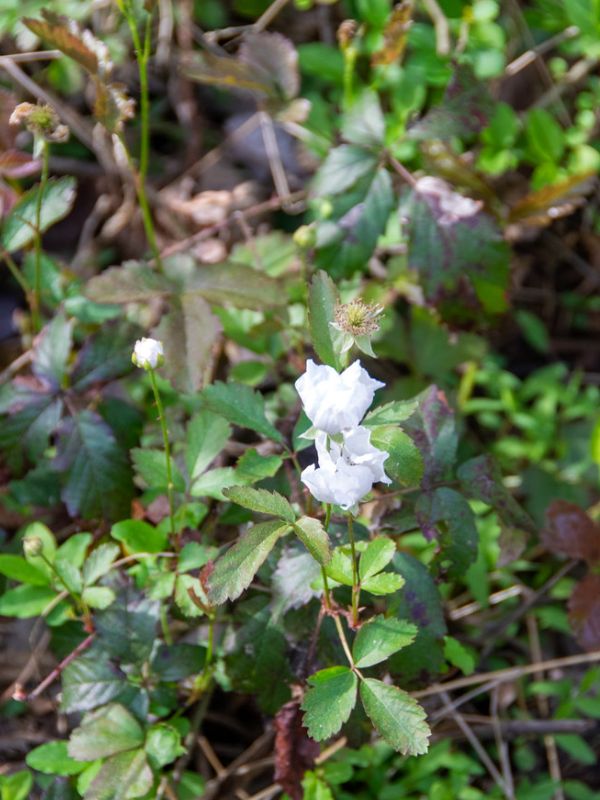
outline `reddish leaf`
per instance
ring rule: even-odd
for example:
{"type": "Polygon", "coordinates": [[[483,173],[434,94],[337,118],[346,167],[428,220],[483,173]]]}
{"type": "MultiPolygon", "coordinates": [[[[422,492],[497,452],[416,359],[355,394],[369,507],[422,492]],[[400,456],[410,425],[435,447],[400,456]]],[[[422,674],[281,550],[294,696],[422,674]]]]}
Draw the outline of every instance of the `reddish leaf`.
{"type": "Polygon", "coordinates": [[[600,575],[590,573],[576,586],[568,603],[569,619],[575,635],[581,646],[588,651],[593,651],[600,648],[600,575]]]}
{"type": "Polygon", "coordinates": [[[529,225],[547,225],[557,219],[568,215],[585,202],[585,195],[590,193],[596,184],[596,171],[572,176],[562,182],[544,187],[521,198],[511,209],[508,216],[508,223],[514,223],[518,222],[529,225]]]}
{"type": "Polygon", "coordinates": [[[72,31],[67,18],[45,11],[43,13],[44,19],[23,18],[22,22],[35,34],[51,46],[59,50],[74,60],[92,74],[97,74],[99,66],[96,53],[86,45],[79,34],[72,31]]]}
{"type": "Polygon", "coordinates": [[[412,23],[412,16],[414,8],[413,0],[405,0],[395,6],[383,32],[384,40],[382,49],[374,53],[371,58],[371,64],[376,65],[386,65],[400,61],[406,48],[409,29],[412,23]]]}
{"type": "Polygon", "coordinates": [[[600,527],[590,518],[586,512],[574,504],[564,500],[556,500],[546,510],[546,524],[541,537],[544,544],[551,552],[584,560],[591,564],[600,562],[600,527]]]}
{"type": "Polygon", "coordinates": [[[0,175],[13,179],[17,179],[29,176],[35,174],[40,171],[41,161],[38,159],[34,159],[30,154],[14,149],[10,149],[0,153],[0,175]]]}
{"type": "Polygon", "coordinates": [[[288,794],[292,800],[302,800],[303,794],[301,786],[301,781],[305,772],[314,767],[315,759],[319,754],[320,750],[319,745],[309,738],[306,730],[302,724],[302,714],[298,701],[289,701],[279,710],[275,718],[275,771],[274,778],[288,794]]]}

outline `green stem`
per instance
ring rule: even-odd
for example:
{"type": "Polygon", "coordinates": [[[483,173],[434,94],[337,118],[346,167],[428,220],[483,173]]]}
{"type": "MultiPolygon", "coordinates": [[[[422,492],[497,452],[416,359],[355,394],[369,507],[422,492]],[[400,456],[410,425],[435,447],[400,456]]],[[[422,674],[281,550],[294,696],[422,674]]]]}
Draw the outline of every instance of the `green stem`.
{"type": "MultiPolygon", "coordinates": [[[[329,588],[327,575],[324,565],[321,569],[324,587],[325,602],[326,608],[330,611],[332,610],[331,597],[330,588],[329,588]]],[[[324,527],[326,532],[328,531],[332,510],[332,504],[325,504],[325,514],[324,527]]]]}
{"type": "Polygon", "coordinates": [[[343,91],[343,100],[345,109],[348,109],[352,104],[354,100],[354,91],[353,87],[355,66],[358,54],[357,49],[351,45],[344,50],[343,91]]]}
{"type": "Polygon", "coordinates": [[[353,518],[350,513],[348,516],[348,532],[351,549],[352,563],[353,586],[352,587],[352,619],[355,626],[358,622],[358,611],[360,595],[360,588],[358,568],[358,562],[353,527],[353,518]]]}
{"type": "Polygon", "coordinates": [[[41,275],[42,271],[41,258],[42,253],[41,222],[42,204],[48,178],[49,166],[49,148],[47,142],[41,139],[42,166],[41,177],[36,201],[35,216],[35,232],[34,245],[35,251],[33,292],[31,298],[32,325],[34,332],[38,332],[41,328],[41,275]]]}
{"type": "Polygon", "coordinates": [[[339,638],[341,643],[342,647],[351,667],[355,670],[354,663],[351,651],[339,617],[336,613],[334,616],[334,620],[339,638]]]}
{"type": "Polygon", "coordinates": [[[167,478],[167,494],[169,507],[170,527],[171,535],[175,539],[174,544],[178,546],[178,537],[175,530],[174,515],[173,485],[171,458],[169,439],[164,410],[157,383],[154,369],[150,367],[148,371],[157,408],[162,432],[165,454],[165,458],[167,478]]]}
{"type": "Polygon", "coordinates": [[[15,262],[7,251],[3,250],[2,251],[1,255],[13,277],[18,283],[25,294],[32,309],[32,315],[33,313],[33,301],[29,285],[15,262]]]}

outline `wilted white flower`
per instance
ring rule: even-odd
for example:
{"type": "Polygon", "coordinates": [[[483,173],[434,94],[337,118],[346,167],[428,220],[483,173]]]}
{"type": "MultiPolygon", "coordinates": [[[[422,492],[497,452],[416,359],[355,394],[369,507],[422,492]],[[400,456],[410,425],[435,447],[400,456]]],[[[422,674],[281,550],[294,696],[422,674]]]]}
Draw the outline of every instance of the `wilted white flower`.
{"type": "Polygon", "coordinates": [[[415,187],[416,191],[433,199],[437,202],[439,210],[438,223],[443,226],[453,225],[463,219],[476,215],[483,207],[482,201],[470,198],[453,191],[450,185],[443,180],[432,176],[426,176],[417,180],[415,187]]]}
{"type": "Polygon", "coordinates": [[[328,366],[316,364],[309,359],[306,371],[294,384],[301,398],[305,412],[314,427],[331,435],[339,433],[346,429],[357,427],[373,400],[375,391],[386,385],[370,377],[357,361],[341,373],[328,366]]]}
{"type": "Polygon", "coordinates": [[[133,363],[137,366],[144,369],[154,369],[162,365],[164,361],[164,352],[162,342],[151,338],[143,338],[136,341],[132,359],[133,363]]]}
{"type": "Polygon", "coordinates": [[[370,432],[365,428],[359,427],[345,433],[343,443],[339,444],[320,431],[315,440],[319,466],[311,465],[302,472],[301,479],[315,498],[321,502],[334,504],[346,509],[350,509],[360,502],[371,489],[374,482],[381,481],[387,483],[391,482],[383,470],[383,463],[389,454],[370,445],[370,432]]]}

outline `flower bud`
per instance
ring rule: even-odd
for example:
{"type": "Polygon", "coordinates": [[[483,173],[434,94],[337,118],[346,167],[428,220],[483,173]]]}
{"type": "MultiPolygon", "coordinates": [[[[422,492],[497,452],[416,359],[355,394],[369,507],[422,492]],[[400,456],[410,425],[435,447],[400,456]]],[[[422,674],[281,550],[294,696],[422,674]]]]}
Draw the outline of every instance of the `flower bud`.
{"type": "Polygon", "coordinates": [[[302,225],[293,233],[293,241],[301,249],[307,250],[315,246],[317,237],[315,229],[313,225],[302,225]]]}
{"type": "Polygon", "coordinates": [[[164,362],[164,352],[162,342],[151,338],[143,338],[136,341],[132,358],[132,362],[138,367],[146,370],[159,368],[164,362]]]}
{"type": "Polygon", "coordinates": [[[339,26],[337,32],[337,38],[339,46],[342,50],[346,50],[352,43],[358,32],[358,24],[356,20],[350,19],[345,19],[339,26]]]}
{"type": "Polygon", "coordinates": [[[28,536],[23,539],[22,545],[25,556],[30,557],[35,557],[40,555],[43,550],[43,540],[38,536],[28,536]]]}

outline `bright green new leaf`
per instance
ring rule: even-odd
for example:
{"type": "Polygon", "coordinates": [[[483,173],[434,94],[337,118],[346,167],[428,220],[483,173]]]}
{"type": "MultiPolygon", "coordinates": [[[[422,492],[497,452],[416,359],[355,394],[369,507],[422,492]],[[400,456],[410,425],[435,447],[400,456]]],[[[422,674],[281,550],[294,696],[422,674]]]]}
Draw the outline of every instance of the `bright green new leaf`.
{"type": "Polygon", "coordinates": [[[111,536],[118,541],[122,542],[127,554],[144,553],[158,553],[166,549],[168,542],[168,535],[143,520],[137,520],[127,519],[114,524],[111,530],[111,536]]]}
{"type": "Polygon", "coordinates": [[[84,588],[82,595],[82,599],[89,607],[97,609],[104,609],[113,603],[116,598],[114,591],[108,587],[93,586],[84,588]]]}
{"type": "Polygon", "coordinates": [[[51,741],[34,748],[26,757],[26,762],[29,767],[45,774],[66,776],[79,774],[86,768],[87,764],[83,762],[71,758],[68,753],[66,741],[51,741]]]}
{"type": "Polygon", "coordinates": [[[303,722],[311,737],[317,741],[325,740],[335,734],[348,719],[356,703],[357,689],[357,675],[347,667],[335,666],[320,671],[310,677],[308,681],[310,687],[306,693],[301,706],[305,713],[303,722]]]}
{"type": "Polygon", "coordinates": [[[368,413],[361,424],[367,427],[375,427],[385,425],[395,425],[408,419],[418,408],[418,399],[393,401],[377,407],[368,413]]]}
{"type": "Polygon", "coordinates": [[[151,727],[147,733],[146,737],[145,750],[151,762],[155,767],[160,768],[172,762],[180,755],[185,752],[181,745],[181,739],[180,735],[176,729],[169,725],[164,723],[160,723],[151,727]]]}
{"type": "Polygon", "coordinates": [[[418,702],[407,693],[396,687],[371,678],[361,681],[360,693],[364,708],[377,731],[386,742],[395,749],[405,755],[419,755],[427,752],[430,730],[426,722],[426,714],[418,702]]]}
{"type": "Polygon", "coordinates": [[[84,585],[89,586],[93,584],[108,572],[119,553],[119,548],[116,544],[106,543],[98,546],[88,557],[83,566],[83,577],[84,585]]]}
{"type": "Polygon", "coordinates": [[[341,366],[335,347],[335,331],[330,324],[335,318],[335,310],[339,302],[339,294],[335,285],[329,275],[321,269],[313,277],[309,289],[309,299],[308,308],[310,335],[313,346],[321,361],[325,364],[339,370],[341,366]]]}
{"type": "Polygon", "coordinates": [[[317,519],[305,516],[302,516],[294,525],[294,531],[310,553],[323,567],[331,560],[331,554],[329,538],[327,533],[321,522],[317,519]]]}
{"type": "Polygon", "coordinates": [[[0,554],[0,574],[10,579],[35,586],[47,586],[50,581],[49,577],[36,567],[21,556],[9,554],[0,554]]]}
{"type": "Polygon", "coordinates": [[[203,409],[192,418],[187,426],[185,458],[187,471],[192,481],[204,472],[223,449],[231,435],[231,427],[224,417],[207,409],[203,409]]]}
{"type": "Polygon", "coordinates": [[[291,506],[286,498],[276,492],[270,492],[264,489],[257,489],[249,487],[236,486],[228,488],[224,492],[225,496],[233,502],[243,507],[256,512],[267,514],[278,517],[290,523],[294,523],[296,516],[291,506]]]}
{"type": "Polygon", "coordinates": [[[444,656],[452,665],[458,667],[464,675],[469,675],[473,673],[475,669],[475,659],[474,654],[459,641],[453,637],[449,636],[444,636],[444,656]]]}
{"type": "Polygon", "coordinates": [[[399,574],[388,572],[383,572],[361,581],[361,588],[375,595],[384,595],[391,594],[399,590],[404,584],[404,579],[399,574]]]}
{"type": "Polygon", "coordinates": [[[261,394],[242,384],[217,382],[203,390],[202,397],[206,407],[215,413],[221,415],[234,424],[253,430],[272,440],[282,443],[283,439],[282,434],[266,419],[264,399],[261,394]]]}
{"type": "Polygon", "coordinates": [[[231,467],[218,467],[207,471],[196,478],[191,487],[190,494],[194,497],[211,497],[223,501],[226,499],[224,490],[237,484],[238,480],[235,470],[231,467]]]}
{"type": "Polygon", "coordinates": [[[289,531],[290,527],[287,523],[282,524],[280,520],[261,523],[255,525],[215,563],[215,567],[209,579],[209,589],[208,596],[211,603],[218,606],[229,599],[234,600],[249,586],[258,570],[279,538],[289,531]]]}
{"type": "Polygon", "coordinates": [[[16,772],[10,775],[6,775],[0,776],[0,796],[1,800],[29,800],[31,791],[33,784],[33,775],[27,770],[16,772]]]}
{"type": "MultiPolygon", "coordinates": [[[[130,452],[133,463],[137,474],[147,488],[167,490],[166,489],[168,483],[164,450],[156,448],[133,448],[130,452]]],[[[185,491],[185,482],[176,463],[172,463],[172,477],[175,490],[181,492],[185,491]]]]}
{"type": "Polygon", "coordinates": [[[414,641],[418,631],[415,625],[405,620],[400,620],[395,618],[378,615],[360,628],[354,641],[352,653],[356,666],[360,668],[372,666],[385,660],[391,655],[414,641]]]}
{"type": "Polygon", "coordinates": [[[333,552],[330,560],[326,567],[326,572],[328,576],[337,582],[345,585],[352,586],[353,582],[352,561],[349,555],[343,552],[340,548],[336,548],[333,552]]]}
{"type": "Polygon", "coordinates": [[[56,561],[60,560],[67,561],[77,568],[81,568],[86,560],[87,551],[93,539],[93,534],[82,532],[70,536],[58,549],[56,555],[56,561]]]}
{"type": "Polygon", "coordinates": [[[32,522],[25,529],[23,535],[24,554],[27,561],[30,564],[50,579],[54,577],[51,566],[55,561],[57,547],[55,538],[53,534],[47,526],[40,522],[32,522]],[[28,547],[29,543],[34,544],[38,547],[41,541],[41,550],[39,554],[35,554],[36,550],[32,547],[28,547]]]}
{"type": "Polygon", "coordinates": [[[142,745],[144,740],[144,734],[140,725],[132,714],[123,706],[117,703],[112,703],[85,715],[81,724],[71,734],[68,745],[68,755],[80,761],[91,761],[133,749],[142,745]]]}
{"type": "Polygon", "coordinates": [[[276,455],[261,455],[255,448],[249,448],[238,460],[235,469],[236,478],[240,483],[247,484],[252,484],[266,478],[275,476],[279,470],[283,462],[282,456],[276,455]]]}
{"type": "MultiPolygon", "coordinates": [[[[1,230],[0,241],[2,248],[10,253],[19,250],[34,240],[36,232],[36,209],[40,190],[40,186],[36,186],[24,194],[6,216],[1,230]]],[[[63,177],[59,179],[50,179],[47,184],[43,196],[40,223],[40,231],[44,232],[55,223],[67,215],[73,205],[75,198],[75,179],[71,177],[63,177]]]]}
{"type": "Polygon", "coordinates": [[[22,619],[38,616],[43,613],[50,603],[56,596],[56,591],[48,587],[39,585],[23,585],[7,590],[0,598],[0,616],[14,617],[22,619]]]}
{"type": "Polygon", "coordinates": [[[376,447],[389,453],[389,456],[384,463],[384,471],[399,484],[405,487],[418,487],[423,476],[424,466],[422,454],[409,436],[397,426],[386,425],[372,428],[371,443],[376,447]]]}
{"type": "Polygon", "coordinates": [[[391,560],[396,550],[396,546],[394,541],[386,537],[377,537],[368,543],[367,547],[360,557],[359,566],[359,576],[361,580],[370,578],[383,570],[391,560]]]}

